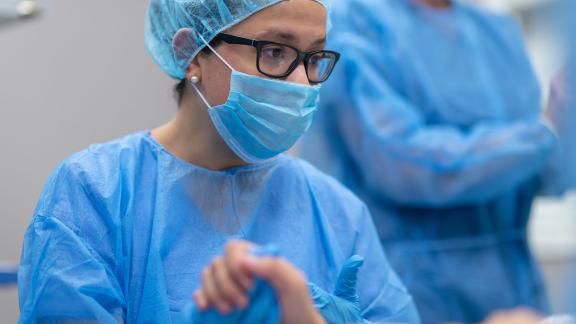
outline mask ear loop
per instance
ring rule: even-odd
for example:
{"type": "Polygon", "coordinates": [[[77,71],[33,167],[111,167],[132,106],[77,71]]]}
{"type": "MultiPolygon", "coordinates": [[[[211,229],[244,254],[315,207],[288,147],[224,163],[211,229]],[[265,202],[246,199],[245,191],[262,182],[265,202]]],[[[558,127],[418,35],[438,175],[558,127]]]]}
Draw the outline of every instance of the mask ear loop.
{"type": "Polygon", "coordinates": [[[200,38],[211,51],[227,66],[231,71],[235,71],[235,69],[219,54],[202,36],[198,34],[198,35],[200,38]]]}
{"type": "Polygon", "coordinates": [[[190,77],[190,82],[193,88],[196,92],[200,98],[203,102],[209,109],[212,108],[209,103],[200,90],[197,86],[198,82],[199,84],[199,80],[198,76],[194,75],[190,77]]]}
{"type": "MultiPolygon", "coordinates": [[[[190,81],[192,86],[195,90],[201,99],[208,108],[212,108],[205,97],[204,96],[197,86],[198,81],[199,83],[199,78],[196,76],[191,76],[190,81]]],[[[232,71],[235,71],[235,69],[216,51],[202,36],[198,34],[199,37],[210,50],[232,71]]]]}

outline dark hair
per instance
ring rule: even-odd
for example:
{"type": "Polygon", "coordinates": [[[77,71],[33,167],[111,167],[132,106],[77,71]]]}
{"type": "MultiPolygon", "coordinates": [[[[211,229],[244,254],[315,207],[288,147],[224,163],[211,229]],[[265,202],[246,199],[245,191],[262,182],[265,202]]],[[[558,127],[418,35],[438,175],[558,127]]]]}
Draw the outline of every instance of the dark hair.
{"type": "MultiPolygon", "coordinates": [[[[187,86],[187,85],[189,81],[185,79],[182,79],[175,85],[173,89],[175,97],[177,101],[178,105],[180,105],[186,92],[187,86]]],[[[207,47],[204,47],[200,52],[200,54],[204,55],[208,55],[212,54],[211,50],[207,47]]],[[[218,45],[220,41],[216,40],[212,40],[209,45],[214,48],[218,45]]]]}
{"type": "Polygon", "coordinates": [[[178,105],[180,105],[184,96],[187,84],[187,80],[186,79],[182,79],[175,85],[173,89],[175,98],[176,98],[178,105]]]}

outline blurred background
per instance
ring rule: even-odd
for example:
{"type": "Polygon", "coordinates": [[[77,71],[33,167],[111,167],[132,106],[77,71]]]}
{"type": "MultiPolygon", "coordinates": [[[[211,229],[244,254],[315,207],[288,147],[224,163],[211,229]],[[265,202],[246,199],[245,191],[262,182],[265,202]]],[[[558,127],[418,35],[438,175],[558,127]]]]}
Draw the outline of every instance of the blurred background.
{"type": "MultiPolygon", "coordinates": [[[[557,313],[567,313],[576,315],[576,193],[572,192],[560,199],[556,198],[539,198],[536,202],[530,226],[530,238],[533,249],[541,265],[547,283],[553,310],[557,313]]],[[[527,46],[544,92],[544,103],[548,102],[550,91],[549,87],[552,79],[558,72],[563,62],[558,42],[558,36],[552,28],[551,24],[555,17],[554,8],[560,0],[467,0],[471,2],[476,2],[492,9],[513,13],[520,21],[524,29],[527,46]]],[[[576,12],[571,14],[576,19],[576,12]]]]}
{"type": "MultiPolygon", "coordinates": [[[[24,233],[43,185],[49,174],[62,159],[92,143],[106,141],[134,131],[156,127],[171,117],[176,108],[171,88],[174,83],[156,67],[146,53],[143,41],[143,25],[146,2],[102,0],[98,1],[76,0],[28,1],[0,0],[0,271],[18,263],[24,233]]],[[[537,202],[531,227],[531,241],[544,271],[555,312],[576,314],[576,193],[572,193],[561,199],[541,199],[537,202]]],[[[558,52],[546,19],[555,0],[467,0],[496,10],[512,12],[522,23],[529,48],[545,94],[549,92],[550,80],[558,70],[560,63],[558,52]]],[[[17,290],[15,286],[0,287],[0,323],[16,323],[18,316],[17,290]]]]}
{"type": "MultiPolygon", "coordinates": [[[[16,263],[19,259],[23,236],[44,183],[51,172],[62,159],[92,143],[110,140],[134,131],[155,127],[170,118],[176,109],[171,90],[173,82],[158,69],[147,55],[143,41],[143,29],[146,1],[88,0],[55,0],[38,3],[43,9],[41,13],[27,18],[18,18],[13,14],[0,14],[0,47],[0,204],[0,261],[16,263]]],[[[17,288],[0,289],[0,323],[16,323],[18,315],[17,288]]],[[[13,8],[17,0],[0,0],[0,8],[13,8]]]]}

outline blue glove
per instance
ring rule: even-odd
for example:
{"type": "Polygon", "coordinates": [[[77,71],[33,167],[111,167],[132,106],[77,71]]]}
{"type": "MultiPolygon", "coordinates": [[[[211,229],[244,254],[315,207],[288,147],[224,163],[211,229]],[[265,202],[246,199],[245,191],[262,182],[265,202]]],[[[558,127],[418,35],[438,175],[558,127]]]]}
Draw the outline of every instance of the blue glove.
{"type": "MultiPolygon", "coordinates": [[[[182,311],[179,319],[175,320],[176,323],[197,324],[209,323],[230,324],[246,323],[263,324],[275,324],[280,323],[280,309],[273,288],[263,280],[257,279],[254,286],[249,293],[250,303],[247,308],[241,310],[237,309],[227,315],[223,315],[213,308],[201,312],[192,302],[182,311]]],[[[269,245],[268,246],[255,248],[249,252],[256,256],[278,256],[278,251],[276,247],[269,245]]]]}
{"type": "Polygon", "coordinates": [[[356,288],[358,271],[363,264],[364,259],[358,255],[354,255],[345,262],[340,271],[337,281],[334,294],[330,294],[312,283],[309,283],[309,289],[315,306],[327,322],[331,324],[350,323],[357,323],[362,321],[359,299],[356,288]]]}

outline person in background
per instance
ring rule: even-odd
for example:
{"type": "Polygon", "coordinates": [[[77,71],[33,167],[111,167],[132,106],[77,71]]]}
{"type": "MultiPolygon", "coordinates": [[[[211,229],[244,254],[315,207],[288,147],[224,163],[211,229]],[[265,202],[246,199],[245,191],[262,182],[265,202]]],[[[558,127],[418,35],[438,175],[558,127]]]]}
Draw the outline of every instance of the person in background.
{"type": "Polygon", "coordinates": [[[556,126],[541,114],[541,91],[524,46],[520,29],[511,17],[486,11],[459,1],[437,0],[344,0],[334,3],[333,19],[334,27],[329,36],[329,45],[343,54],[331,80],[323,88],[321,106],[311,131],[302,142],[301,155],[321,169],[335,176],[367,203],[390,261],[414,297],[424,323],[460,322],[480,322],[495,310],[525,306],[546,314],[549,310],[545,287],[527,242],[527,227],[533,201],[541,193],[562,194],[569,186],[560,186],[544,176],[549,171],[557,145],[556,126]]]}
{"type": "Polygon", "coordinates": [[[561,195],[568,189],[576,187],[576,84],[576,36],[573,31],[576,27],[576,2],[569,0],[559,0],[552,5],[551,16],[554,20],[550,22],[552,33],[556,37],[562,63],[559,71],[552,81],[550,89],[550,97],[544,114],[550,121],[558,135],[558,149],[554,152],[554,157],[547,170],[546,177],[550,185],[551,194],[561,195]]]}
{"type": "Polygon", "coordinates": [[[530,309],[522,308],[495,312],[488,317],[482,324],[576,324],[576,318],[566,314],[562,315],[555,315],[544,318],[542,315],[537,313],[530,309]]]}
{"type": "Polygon", "coordinates": [[[143,323],[299,323],[380,321],[420,323],[411,297],[388,263],[366,206],[345,188],[304,161],[283,155],[307,129],[317,106],[320,84],[328,78],[340,55],[325,48],[328,0],[150,0],[146,18],[145,37],[147,49],[160,69],[178,81],[178,110],[174,119],[150,131],[138,132],[112,142],[94,145],[66,159],[49,178],[25,235],[18,281],[22,323],[56,322],[143,323]],[[260,252],[257,248],[273,244],[280,255],[260,252]]]}

